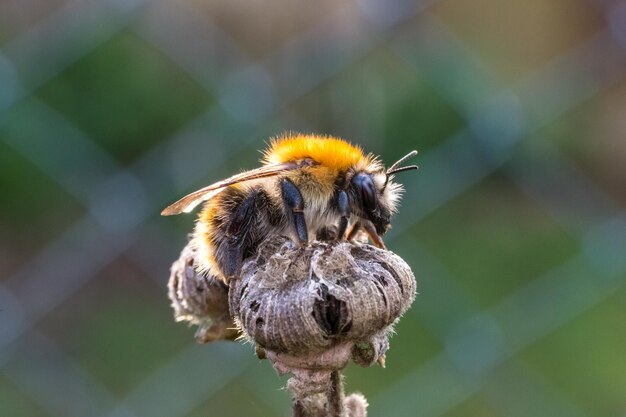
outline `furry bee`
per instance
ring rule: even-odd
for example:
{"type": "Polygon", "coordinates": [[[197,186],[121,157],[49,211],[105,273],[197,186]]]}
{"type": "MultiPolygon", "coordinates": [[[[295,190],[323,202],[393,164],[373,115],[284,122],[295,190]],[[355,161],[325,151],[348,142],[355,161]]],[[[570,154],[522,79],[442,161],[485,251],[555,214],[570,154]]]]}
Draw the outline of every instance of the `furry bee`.
{"type": "Polygon", "coordinates": [[[164,209],[162,215],[173,215],[189,212],[204,201],[205,203],[196,223],[193,240],[197,247],[200,270],[207,270],[227,282],[239,273],[244,259],[252,255],[263,240],[272,235],[288,235],[299,245],[305,245],[311,237],[321,240],[351,239],[364,231],[376,246],[385,248],[381,236],[390,228],[390,218],[397,208],[402,189],[400,184],[393,182],[394,173],[418,168],[414,165],[400,166],[404,161],[418,153],[413,151],[386,169],[376,157],[340,138],[312,135],[294,134],[273,139],[264,153],[263,165],[259,168],[241,173],[193,192],[164,209]]]}

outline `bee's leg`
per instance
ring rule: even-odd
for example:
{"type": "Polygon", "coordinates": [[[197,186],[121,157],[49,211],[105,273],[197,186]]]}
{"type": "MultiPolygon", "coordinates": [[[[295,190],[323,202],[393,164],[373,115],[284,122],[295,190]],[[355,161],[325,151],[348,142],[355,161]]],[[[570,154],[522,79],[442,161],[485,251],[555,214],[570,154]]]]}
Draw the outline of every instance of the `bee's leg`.
{"type": "Polygon", "coordinates": [[[299,245],[305,245],[308,241],[308,236],[307,227],[304,215],[304,200],[298,188],[293,182],[286,178],[281,181],[281,192],[283,203],[287,209],[286,212],[290,222],[294,230],[299,245]]]}
{"type": "Polygon", "coordinates": [[[360,220],[357,220],[352,226],[348,232],[347,235],[347,240],[352,241],[357,235],[360,231],[362,227],[362,224],[360,220]]]}
{"type": "Polygon", "coordinates": [[[340,215],[339,225],[337,231],[336,240],[342,240],[345,238],[348,221],[350,216],[350,212],[349,201],[347,193],[343,190],[338,192],[336,202],[338,211],[340,215]]]}
{"type": "Polygon", "coordinates": [[[375,246],[382,249],[386,249],[386,247],[382,239],[378,234],[374,226],[371,222],[372,221],[366,221],[362,223],[364,229],[367,233],[370,239],[375,246]]]}
{"type": "Polygon", "coordinates": [[[249,248],[250,240],[248,237],[255,222],[255,205],[259,192],[253,192],[240,202],[233,214],[232,220],[229,223],[225,233],[225,238],[222,242],[221,247],[218,249],[217,258],[223,273],[229,279],[239,274],[243,261],[244,255],[249,248]]]}

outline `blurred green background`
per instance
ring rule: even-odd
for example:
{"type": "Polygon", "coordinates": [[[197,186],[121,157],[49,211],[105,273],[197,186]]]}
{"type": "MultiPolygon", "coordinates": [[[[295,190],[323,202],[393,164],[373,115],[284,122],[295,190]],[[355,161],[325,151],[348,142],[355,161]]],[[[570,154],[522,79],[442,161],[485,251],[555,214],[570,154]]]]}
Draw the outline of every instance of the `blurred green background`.
{"type": "Polygon", "coordinates": [[[390,162],[416,147],[420,171],[402,176],[407,192],[386,243],[410,263],[418,280],[419,298],[397,327],[385,369],[348,367],[346,389],[366,394],[372,416],[485,417],[626,416],[626,3],[612,0],[424,0],[284,1],[2,0],[0,8],[0,415],[10,417],[55,416],[168,417],[289,416],[289,394],[269,363],[255,360],[251,346],[232,343],[195,346],[192,329],[174,322],[165,289],[169,269],[193,226],[194,215],[163,219],[158,214],[164,206],[188,192],[243,169],[254,168],[267,138],[289,130],[325,133],[346,137],[390,162]]]}

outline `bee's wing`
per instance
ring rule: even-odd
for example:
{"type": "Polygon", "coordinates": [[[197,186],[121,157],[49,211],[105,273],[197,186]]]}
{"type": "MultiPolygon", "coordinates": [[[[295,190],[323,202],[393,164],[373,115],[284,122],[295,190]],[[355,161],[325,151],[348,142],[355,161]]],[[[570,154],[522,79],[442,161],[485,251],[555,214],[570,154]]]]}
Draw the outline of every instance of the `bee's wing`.
{"type": "Polygon", "coordinates": [[[175,215],[192,211],[196,206],[203,202],[208,200],[221,192],[227,186],[246,181],[273,176],[302,167],[302,163],[290,162],[268,165],[238,174],[203,188],[191,193],[172,204],[166,208],[160,213],[164,216],[175,215]]]}

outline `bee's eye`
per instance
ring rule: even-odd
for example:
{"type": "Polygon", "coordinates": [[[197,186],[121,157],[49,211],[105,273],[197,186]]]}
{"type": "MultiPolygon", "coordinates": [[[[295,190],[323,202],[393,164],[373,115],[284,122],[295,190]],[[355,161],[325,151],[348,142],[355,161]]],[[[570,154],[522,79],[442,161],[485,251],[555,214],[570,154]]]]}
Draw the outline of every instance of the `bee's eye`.
{"type": "Polygon", "coordinates": [[[363,173],[359,173],[353,177],[352,182],[357,194],[360,198],[362,202],[365,209],[371,212],[375,211],[377,203],[376,195],[376,191],[373,179],[370,175],[363,173]]]}

